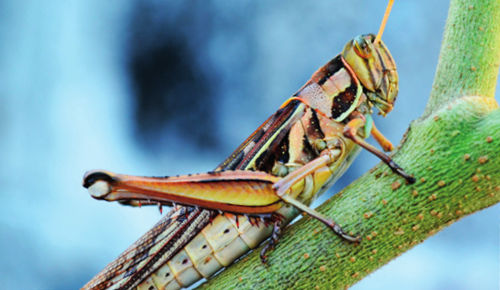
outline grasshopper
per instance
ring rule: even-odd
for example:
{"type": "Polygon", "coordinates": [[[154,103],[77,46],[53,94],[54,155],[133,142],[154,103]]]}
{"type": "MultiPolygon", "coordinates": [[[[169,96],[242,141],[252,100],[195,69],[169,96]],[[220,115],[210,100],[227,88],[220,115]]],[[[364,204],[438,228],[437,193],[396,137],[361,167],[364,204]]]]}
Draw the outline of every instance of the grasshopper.
{"type": "Polygon", "coordinates": [[[414,183],[415,179],[409,175],[387,155],[364,140],[371,134],[385,151],[391,151],[394,147],[377,129],[371,117],[374,107],[384,116],[392,110],[398,91],[398,75],[393,58],[380,38],[392,4],[391,0],[377,37],[371,34],[358,36],[346,44],[342,52],[313,74],[310,80],[289,99],[212,172],[172,177],[141,177],[118,174],[100,170],[85,173],[83,184],[94,198],[137,206],[153,204],[174,206],[172,210],[149,231],[82,288],[89,289],[121,288],[156,289],[176,289],[189,286],[200,279],[209,277],[271,236],[269,243],[261,251],[262,262],[267,262],[267,252],[277,244],[282,228],[300,212],[304,212],[322,222],[341,238],[350,242],[359,242],[360,238],[347,233],[334,221],[309,207],[313,199],[330,187],[347,169],[361,148],[372,152],[409,183],[414,183]]]}

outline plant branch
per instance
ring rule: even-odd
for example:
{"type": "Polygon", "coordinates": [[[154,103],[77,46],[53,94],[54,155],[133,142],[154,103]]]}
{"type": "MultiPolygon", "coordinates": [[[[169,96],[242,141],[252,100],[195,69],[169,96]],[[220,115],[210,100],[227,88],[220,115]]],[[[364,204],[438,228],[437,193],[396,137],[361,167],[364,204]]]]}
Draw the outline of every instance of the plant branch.
{"type": "Polygon", "coordinates": [[[439,61],[431,94],[424,116],[429,114],[442,104],[461,96],[479,96],[494,97],[500,63],[500,1],[496,0],[453,0],[450,5],[448,17],[443,38],[439,61]]]}
{"type": "Polygon", "coordinates": [[[276,250],[271,253],[268,266],[262,265],[257,250],[207,282],[202,287],[217,289],[248,288],[266,289],[271,288],[342,288],[352,285],[367,275],[448,225],[467,215],[500,202],[500,111],[494,97],[494,93],[500,61],[500,3],[496,0],[452,0],[450,6],[440,59],[430,99],[423,117],[412,123],[404,141],[394,158],[396,162],[417,178],[417,184],[408,185],[399,177],[395,175],[383,164],[379,165],[318,208],[320,212],[332,217],[346,229],[361,235],[363,239],[358,245],[343,241],[317,221],[309,218],[304,218],[286,229],[276,250]]]}

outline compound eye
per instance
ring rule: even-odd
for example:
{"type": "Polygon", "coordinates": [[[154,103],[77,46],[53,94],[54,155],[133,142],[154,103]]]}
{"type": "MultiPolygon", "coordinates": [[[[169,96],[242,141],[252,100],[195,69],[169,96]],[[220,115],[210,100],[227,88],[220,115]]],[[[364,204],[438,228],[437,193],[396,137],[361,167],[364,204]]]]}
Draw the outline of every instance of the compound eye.
{"type": "Polygon", "coordinates": [[[361,39],[357,40],[354,41],[354,50],[357,55],[365,59],[367,59],[371,56],[371,52],[370,48],[367,43],[362,37],[361,39]]]}

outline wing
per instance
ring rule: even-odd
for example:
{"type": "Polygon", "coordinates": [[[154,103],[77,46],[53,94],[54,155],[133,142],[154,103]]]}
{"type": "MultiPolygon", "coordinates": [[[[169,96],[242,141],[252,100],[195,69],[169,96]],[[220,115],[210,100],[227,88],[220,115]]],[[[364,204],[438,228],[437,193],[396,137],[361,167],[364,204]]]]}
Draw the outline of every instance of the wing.
{"type": "Polygon", "coordinates": [[[300,119],[304,113],[305,105],[299,101],[294,100],[283,107],[270,117],[255,131],[224,161],[215,170],[255,170],[268,172],[266,165],[277,147],[279,146],[286,137],[292,125],[300,119]]]}
{"type": "Polygon", "coordinates": [[[116,259],[109,264],[97,275],[85,285],[81,289],[99,289],[118,288],[127,289],[135,286],[152,273],[159,267],[169,260],[212,219],[215,214],[213,211],[203,210],[186,207],[177,207],[172,210],[151,229],[125,251],[116,259]]]}

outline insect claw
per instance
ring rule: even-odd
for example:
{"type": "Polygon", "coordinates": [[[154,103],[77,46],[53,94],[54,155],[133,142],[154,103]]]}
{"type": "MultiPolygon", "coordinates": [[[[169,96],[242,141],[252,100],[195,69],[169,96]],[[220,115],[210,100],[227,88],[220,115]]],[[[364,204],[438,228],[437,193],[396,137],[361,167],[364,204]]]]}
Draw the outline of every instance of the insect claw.
{"type": "Polygon", "coordinates": [[[401,176],[410,184],[414,184],[416,181],[416,179],[412,176],[408,175],[404,170],[403,168],[402,168],[392,160],[390,160],[390,162],[388,164],[392,171],[401,176]]]}
{"type": "Polygon", "coordinates": [[[361,237],[359,236],[355,237],[350,235],[345,232],[344,231],[338,224],[334,223],[333,226],[330,227],[334,232],[336,234],[342,238],[350,242],[356,242],[356,243],[361,241],[361,237]]]}
{"type": "Polygon", "coordinates": [[[260,254],[260,258],[262,263],[266,265],[267,265],[267,255],[264,254],[268,251],[268,245],[270,244],[267,244],[262,250],[260,254]]]}
{"type": "Polygon", "coordinates": [[[260,257],[263,264],[267,264],[267,257],[266,253],[270,250],[274,249],[275,245],[278,243],[281,233],[281,225],[282,225],[281,221],[275,221],[273,225],[273,230],[269,243],[265,245],[260,254],[260,257]]]}
{"type": "Polygon", "coordinates": [[[260,254],[260,258],[262,263],[266,265],[267,265],[267,255],[264,254],[270,250],[269,244],[266,244],[262,250],[260,254]]]}
{"type": "Polygon", "coordinates": [[[413,184],[417,181],[416,180],[414,177],[410,176],[409,176],[405,178],[406,180],[409,184],[413,184]]]}
{"type": "Polygon", "coordinates": [[[163,212],[162,204],[158,202],[158,208],[161,215],[163,212]]]}

